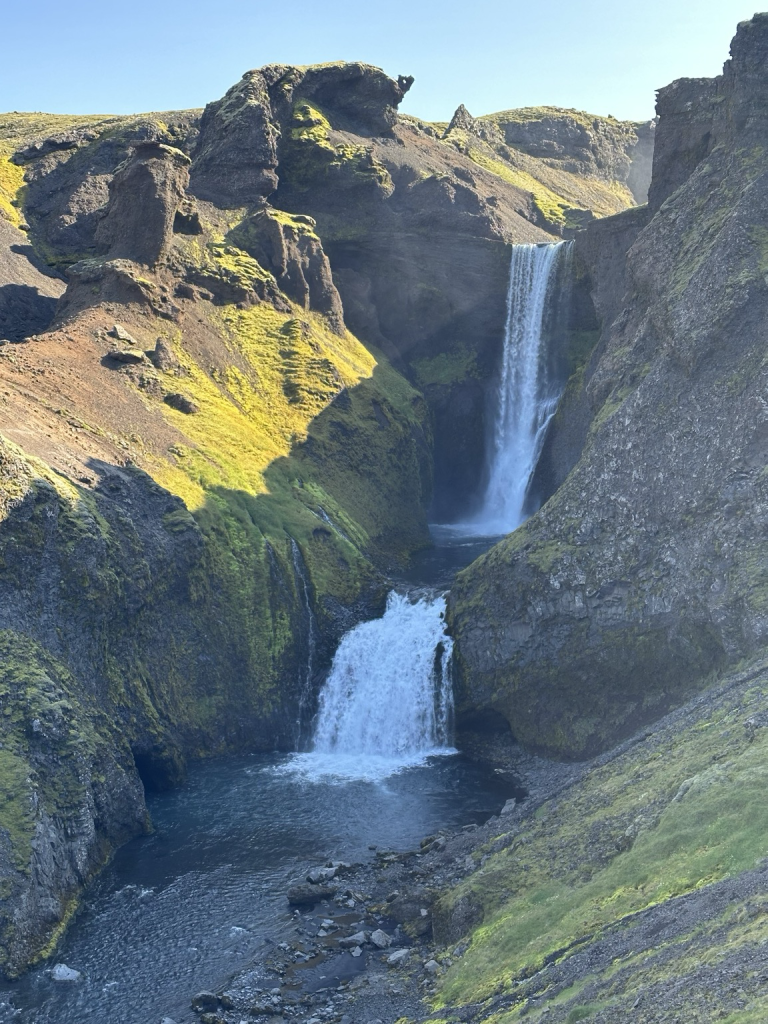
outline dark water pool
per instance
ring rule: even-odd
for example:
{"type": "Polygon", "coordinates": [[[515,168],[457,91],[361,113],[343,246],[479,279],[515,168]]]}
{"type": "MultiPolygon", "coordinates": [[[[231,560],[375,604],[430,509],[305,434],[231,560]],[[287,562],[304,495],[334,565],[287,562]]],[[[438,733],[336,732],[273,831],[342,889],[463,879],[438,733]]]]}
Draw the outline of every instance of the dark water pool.
{"type": "Polygon", "coordinates": [[[156,832],[123,847],[112,864],[87,891],[82,910],[52,963],[62,963],[83,973],[81,983],[54,983],[47,966],[0,990],[0,1024],[158,1024],[166,1015],[180,1023],[195,1019],[188,1008],[191,994],[202,989],[222,987],[230,974],[249,963],[255,953],[287,926],[286,890],[308,867],[329,858],[359,861],[374,856],[368,846],[405,850],[436,829],[483,821],[498,811],[509,794],[509,784],[457,756],[434,757],[381,781],[310,781],[285,770],[291,758],[281,754],[222,759],[197,766],[182,789],[153,797],[148,801],[156,832]]]}

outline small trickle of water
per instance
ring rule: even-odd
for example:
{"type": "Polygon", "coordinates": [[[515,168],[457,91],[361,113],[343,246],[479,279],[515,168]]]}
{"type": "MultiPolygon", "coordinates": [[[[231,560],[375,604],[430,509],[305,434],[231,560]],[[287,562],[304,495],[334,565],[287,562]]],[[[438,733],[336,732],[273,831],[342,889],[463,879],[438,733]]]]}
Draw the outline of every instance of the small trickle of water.
{"type": "Polygon", "coordinates": [[[379,778],[423,761],[429,755],[455,753],[449,745],[453,703],[450,669],[452,641],[445,631],[445,600],[437,594],[414,599],[394,591],[389,594],[384,617],[359,624],[342,638],[320,700],[312,754],[297,755],[292,766],[309,777],[331,774],[341,778],[379,778]]]}
{"type": "Polygon", "coordinates": [[[314,667],[314,656],[316,640],[316,624],[311,597],[310,586],[300,549],[296,542],[292,537],[291,547],[294,575],[300,588],[300,596],[306,617],[307,623],[307,655],[305,672],[298,704],[295,736],[296,746],[302,748],[302,731],[304,726],[307,704],[311,697],[312,683],[314,667]]]}

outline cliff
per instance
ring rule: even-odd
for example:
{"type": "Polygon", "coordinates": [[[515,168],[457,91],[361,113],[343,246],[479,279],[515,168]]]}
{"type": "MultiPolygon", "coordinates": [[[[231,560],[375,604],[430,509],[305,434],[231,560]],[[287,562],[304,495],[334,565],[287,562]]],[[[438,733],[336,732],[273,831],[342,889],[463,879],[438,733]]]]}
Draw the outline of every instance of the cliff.
{"type": "Polygon", "coordinates": [[[762,337],[767,308],[763,220],[768,197],[762,159],[768,140],[764,109],[768,17],[761,15],[739,27],[724,74],[715,80],[678,81],[659,93],[655,157],[647,210],[630,211],[591,225],[576,239],[576,258],[589,278],[603,331],[596,349],[569,388],[557,416],[543,472],[550,498],[534,518],[461,575],[452,593],[451,613],[460,659],[460,704],[465,714],[496,716],[522,744],[561,757],[581,758],[606,748],[765,644],[768,626],[762,565],[764,560],[766,428],[761,396],[765,386],[762,337]]]}

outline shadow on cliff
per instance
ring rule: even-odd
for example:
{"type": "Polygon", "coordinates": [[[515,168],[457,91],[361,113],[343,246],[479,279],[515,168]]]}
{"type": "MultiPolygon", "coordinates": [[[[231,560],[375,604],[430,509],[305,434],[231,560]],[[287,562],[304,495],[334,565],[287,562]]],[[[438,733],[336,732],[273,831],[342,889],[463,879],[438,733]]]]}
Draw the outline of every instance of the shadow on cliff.
{"type": "Polygon", "coordinates": [[[58,302],[57,298],[41,294],[37,288],[23,284],[7,284],[0,287],[0,339],[18,343],[33,334],[40,333],[49,327],[53,320],[58,302]]]}

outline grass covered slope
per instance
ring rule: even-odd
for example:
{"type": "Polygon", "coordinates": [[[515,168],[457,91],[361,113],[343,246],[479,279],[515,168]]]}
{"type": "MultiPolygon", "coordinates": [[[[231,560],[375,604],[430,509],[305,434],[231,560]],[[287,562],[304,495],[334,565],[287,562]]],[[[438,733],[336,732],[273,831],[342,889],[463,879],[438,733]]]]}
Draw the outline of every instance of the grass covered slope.
{"type": "Polygon", "coordinates": [[[584,1019],[604,1024],[632,1019],[645,1022],[730,1020],[734,1022],[760,1021],[765,1010],[764,957],[768,934],[768,901],[765,894],[768,816],[764,797],[768,759],[768,667],[763,660],[746,667],[593,766],[581,781],[523,816],[476,856],[480,865],[459,887],[441,899],[436,910],[436,934],[450,932],[452,917],[470,908],[483,922],[472,932],[469,947],[440,981],[437,1018],[505,1023],[519,1020],[569,1022],[584,1019]]]}
{"type": "Polygon", "coordinates": [[[644,199],[643,190],[647,191],[654,136],[649,126],[554,107],[524,108],[474,118],[461,106],[450,124],[433,126],[443,143],[464,154],[478,166],[530,195],[537,223],[554,234],[571,233],[591,219],[616,213],[644,199]]]}

